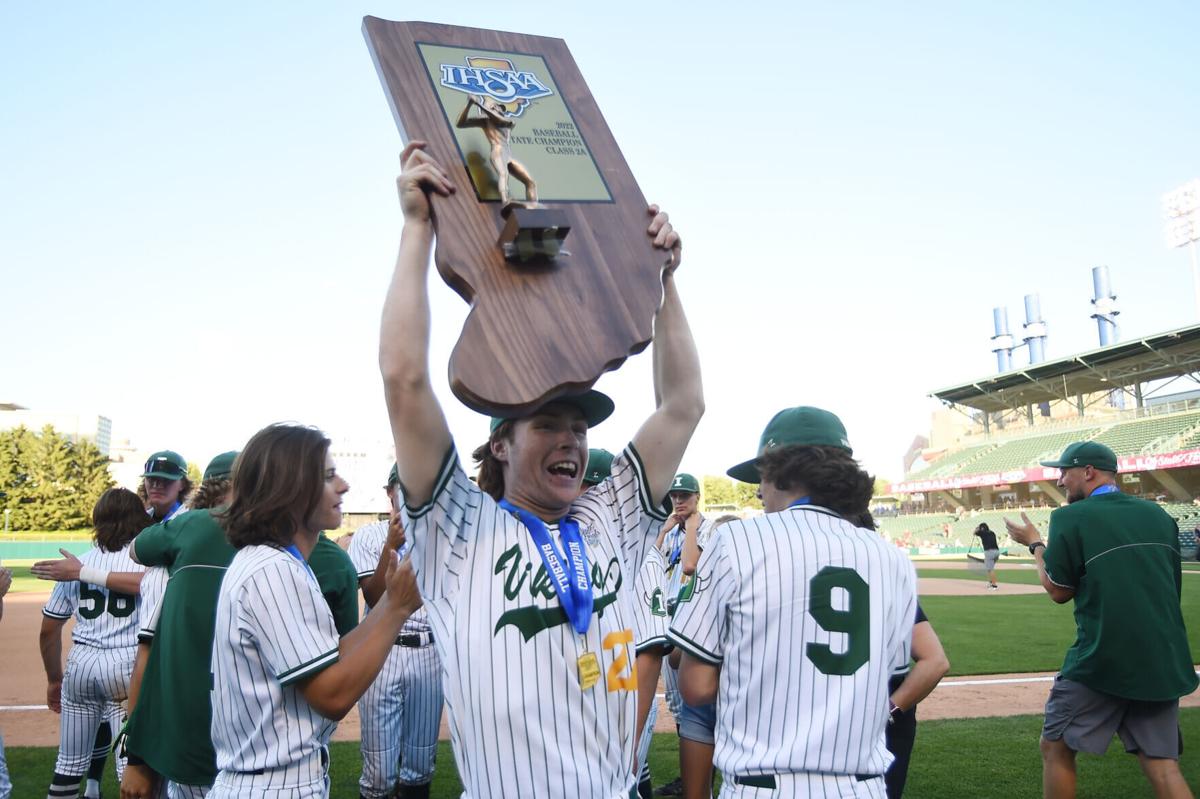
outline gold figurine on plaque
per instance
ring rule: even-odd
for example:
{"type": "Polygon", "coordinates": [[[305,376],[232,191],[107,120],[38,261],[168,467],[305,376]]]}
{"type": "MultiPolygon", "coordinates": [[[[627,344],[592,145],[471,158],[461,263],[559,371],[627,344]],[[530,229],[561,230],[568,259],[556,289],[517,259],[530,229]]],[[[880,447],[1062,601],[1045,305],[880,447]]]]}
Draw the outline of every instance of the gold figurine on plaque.
{"type": "Polygon", "coordinates": [[[506,112],[506,107],[487,95],[469,95],[467,103],[455,123],[458,129],[480,128],[489,142],[490,148],[490,162],[496,173],[497,187],[502,207],[512,204],[509,188],[509,174],[525,185],[526,202],[520,205],[531,208],[539,207],[536,183],[526,167],[512,156],[511,135],[516,122],[506,112]],[[481,115],[471,116],[472,108],[478,108],[481,115]]]}

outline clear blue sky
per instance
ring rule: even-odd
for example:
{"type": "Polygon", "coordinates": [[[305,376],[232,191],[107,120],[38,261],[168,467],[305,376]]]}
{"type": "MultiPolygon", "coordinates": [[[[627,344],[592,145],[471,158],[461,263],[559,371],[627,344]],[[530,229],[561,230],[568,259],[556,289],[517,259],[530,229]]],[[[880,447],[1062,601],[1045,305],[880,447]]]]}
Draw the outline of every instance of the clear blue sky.
{"type": "MultiPolygon", "coordinates": [[[[1159,196],[1200,173],[1200,80],[1196,44],[1200,7],[1193,3],[607,3],[603,4],[399,3],[9,3],[0,6],[0,263],[3,272],[1,400],[47,409],[95,408],[144,447],[170,446],[201,463],[275,419],[317,424],[336,437],[387,438],[376,360],[378,315],[401,224],[393,186],[401,144],[359,29],[363,14],[529,32],[566,39],[647,197],[667,207],[686,241],[681,287],[704,360],[708,411],[684,462],[686,470],[712,474],[751,454],[764,422],[780,407],[816,403],[840,413],[867,467],[894,480],[907,443],[928,428],[929,390],[992,372],[991,306],[1006,303],[1018,328],[1023,294],[1040,291],[1052,358],[1096,345],[1089,268],[1108,263],[1121,306],[1124,339],[1196,321],[1187,255],[1164,247],[1159,196]]],[[[459,407],[445,387],[444,365],[467,308],[435,278],[433,361],[451,424],[464,453],[486,434],[483,419],[459,407]]],[[[599,382],[618,400],[618,415],[593,432],[593,444],[619,449],[653,407],[646,355],[599,382]]]]}

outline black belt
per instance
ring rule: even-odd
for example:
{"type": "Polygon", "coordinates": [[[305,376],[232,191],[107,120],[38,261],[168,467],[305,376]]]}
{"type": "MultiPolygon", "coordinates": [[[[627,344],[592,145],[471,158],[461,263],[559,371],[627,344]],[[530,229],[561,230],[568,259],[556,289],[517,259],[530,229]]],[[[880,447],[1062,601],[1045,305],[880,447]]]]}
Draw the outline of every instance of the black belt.
{"type": "Polygon", "coordinates": [[[395,641],[394,645],[412,648],[419,648],[432,644],[434,639],[432,632],[426,632],[422,633],[404,634],[399,635],[395,641]]]}
{"type": "MultiPolygon", "coordinates": [[[[774,789],[778,786],[774,775],[753,775],[751,776],[735,776],[732,781],[736,784],[759,788],[774,789]]],[[[856,780],[860,782],[878,778],[882,775],[874,774],[855,774],[845,776],[853,776],[856,780]]]]}

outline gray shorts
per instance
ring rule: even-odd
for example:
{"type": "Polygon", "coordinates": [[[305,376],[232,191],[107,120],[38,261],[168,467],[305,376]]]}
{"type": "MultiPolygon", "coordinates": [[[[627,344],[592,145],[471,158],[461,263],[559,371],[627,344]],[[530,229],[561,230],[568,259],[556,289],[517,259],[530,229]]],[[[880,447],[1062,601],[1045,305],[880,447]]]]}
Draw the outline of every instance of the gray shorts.
{"type": "Polygon", "coordinates": [[[983,554],[984,556],[984,560],[985,570],[990,571],[994,569],[1000,555],[1000,550],[985,550],[983,554]]]}
{"type": "Polygon", "coordinates": [[[1095,691],[1084,685],[1058,675],[1046,704],[1042,738],[1051,741],[1063,740],[1070,749],[1099,755],[1105,753],[1115,732],[1119,736],[1128,753],[1140,753],[1152,758],[1179,759],[1181,738],[1178,722],[1179,700],[1152,702],[1124,699],[1095,691]]]}
{"type": "Polygon", "coordinates": [[[678,733],[680,737],[693,741],[710,745],[715,745],[716,702],[707,704],[695,706],[683,702],[681,712],[677,718],[678,724],[678,733]]]}

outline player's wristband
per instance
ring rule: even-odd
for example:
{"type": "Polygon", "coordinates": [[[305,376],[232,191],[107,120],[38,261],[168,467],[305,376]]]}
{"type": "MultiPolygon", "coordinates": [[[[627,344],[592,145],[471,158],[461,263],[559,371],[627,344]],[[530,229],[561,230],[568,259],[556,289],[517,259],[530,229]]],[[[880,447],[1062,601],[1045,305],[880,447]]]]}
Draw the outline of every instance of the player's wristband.
{"type": "Polygon", "coordinates": [[[107,587],[107,580],[109,575],[109,571],[89,566],[81,566],[80,569],[78,579],[81,582],[103,587],[107,587]]]}

